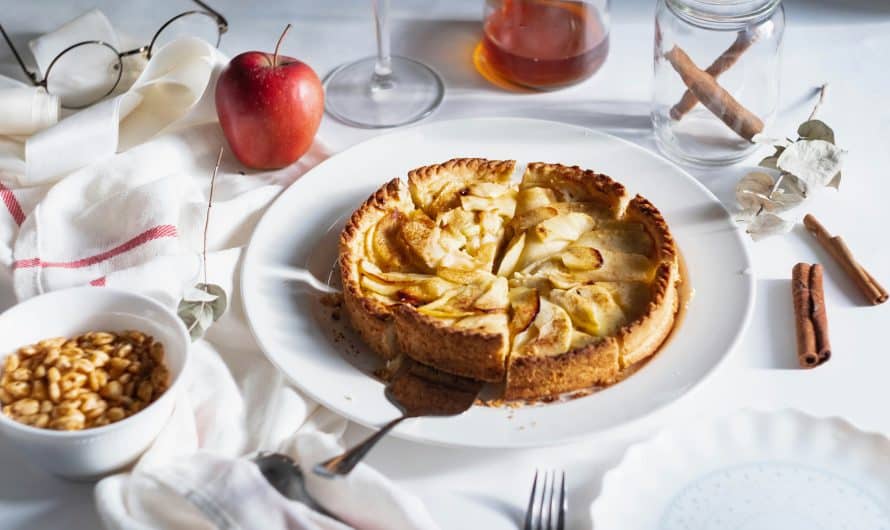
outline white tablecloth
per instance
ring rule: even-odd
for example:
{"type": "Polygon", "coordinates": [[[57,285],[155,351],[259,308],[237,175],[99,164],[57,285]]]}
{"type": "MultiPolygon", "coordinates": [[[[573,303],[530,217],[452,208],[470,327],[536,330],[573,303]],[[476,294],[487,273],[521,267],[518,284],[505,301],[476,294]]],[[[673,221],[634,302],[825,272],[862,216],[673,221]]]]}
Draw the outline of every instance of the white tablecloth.
{"type": "MultiPolygon", "coordinates": [[[[582,443],[545,449],[508,451],[440,449],[389,438],[369,458],[375,467],[419,495],[443,528],[515,529],[522,516],[535,467],[562,467],[569,471],[570,528],[590,528],[589,504],[597,494],[602,473],[617,462],[628,443],[641,438],[665,423],[698,419],[747,406],[759,408],[795,407],[819,415],[840,415],[867,429],[890,433],[890,416],[884,410],[890,396],[890,352],[883,334],[890,321],[890,304],[874,308],[861,306],[856,289],[803,230],[752,245],[758,296],[753,322],[740,347],[707,382],[670,408],[640,423],[582,443]],[[824,262],[834,358],[828,365],[814,371],[797,371],[787,278],[796,261],[824,262]]],[[[819,115],[836,129],[839,143],[850,151],[841,192],[822,194],[810,209],[835,233],[842,233],[859,258],[885,285],[890,283],[890,248],[887,244],[890,150],[890,114],[886,101],[890,91],[890,5],[884,0],[785,0],[789,23],[785,42],[783,100],[777,131],[790,131],[809,113],[811,88],[828,81],[831,95],[819,115]]],[[[469,57],[479,37],[482,0],[395,0],[393,49],[432,64],[446,79],[447,93],[443,106],[430,120],[475,116],[522,116],[556,120],[604,130],[654,150],[648,118],[651,71],[653,2],[645,0],[614,1],[612,49],[605,67],[592,79],[576,87],[547,94],[507,94],[486,83],[474,70],[469,57]]],[[[247,3],[236,0],[212,0],[211,4],[230,19],[230,31],[223,37],[221,49],[231,56],[249,49],[271,51],[285,22],[294,23],[283,51],[307,61],[322,75],[342,61],[371,54],[375,48],[369,1],[355,0],[247,3]]],[[[91,484],[73,484],[54,479],[31,467],[0,440],[0,528],[97,528],[91,484]]],[[[166,18],[191,7],[185,0],[160,3],[81,0],[27,2],[1,1],[4,26],[24,51],[26,41],[97,4],[123,32],[148,38],[166,18]]],[[[726,170],[689,170],[730,207],[735,181],[749,168],[740,165],[726,170]]],[[[380,132],[354,130],[325,117],[320,132],[320,139],[335,152],[380,132]]],[[[20,73],[4,43],[0,43],[0,73],[19,78],[20,73]]],[[[7,278],[0,285],[0,308],[14,302],[7,278]]],[[[353,427],[349,436],[354,439],[368,434],[363,428],[353,427]]]]}

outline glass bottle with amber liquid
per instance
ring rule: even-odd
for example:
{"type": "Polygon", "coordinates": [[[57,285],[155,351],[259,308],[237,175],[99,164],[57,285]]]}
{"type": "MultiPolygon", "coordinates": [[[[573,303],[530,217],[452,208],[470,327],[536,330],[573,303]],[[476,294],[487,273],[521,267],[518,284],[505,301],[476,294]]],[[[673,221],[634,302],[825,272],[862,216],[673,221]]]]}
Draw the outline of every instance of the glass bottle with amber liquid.
{"type": "Polygon", "coordinates": [[[483,39],[477,51],[476,64],[482,74],[492,80],[503,81],[541,90],[555,89],[582,81],[595,73],[605,61],[609,47],[609,0],[486,0],[483,24],[483,39]]]}

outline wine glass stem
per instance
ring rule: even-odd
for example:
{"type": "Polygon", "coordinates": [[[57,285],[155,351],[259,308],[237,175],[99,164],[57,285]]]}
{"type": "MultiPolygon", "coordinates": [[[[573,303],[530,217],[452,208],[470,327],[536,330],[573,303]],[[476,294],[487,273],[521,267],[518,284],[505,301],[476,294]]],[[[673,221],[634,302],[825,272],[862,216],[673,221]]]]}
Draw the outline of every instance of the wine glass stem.
{"type": "Polygon", "coordinates": [[[390,0],[372,0],[375,20],[377,43],[377,60],[375,66],[375,71],[371,81],[371,87],[373,91],[390,88],[393,87],[391,62],[390,41],[389,12],[390,0]]]}

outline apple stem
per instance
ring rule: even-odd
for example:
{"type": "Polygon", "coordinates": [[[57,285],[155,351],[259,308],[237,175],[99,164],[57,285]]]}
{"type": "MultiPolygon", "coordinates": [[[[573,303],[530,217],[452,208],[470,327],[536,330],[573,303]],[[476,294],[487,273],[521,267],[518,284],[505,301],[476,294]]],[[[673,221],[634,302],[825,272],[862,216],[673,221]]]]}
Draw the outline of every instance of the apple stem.
{"type": "Polygon", "coordinates": [[[288,24],[287,25],[280,36],[275,48],[272,64],[273,68],[278,66],[278,62],[279,50],[282,43],[286,35],[293,25],[288,24]]]}

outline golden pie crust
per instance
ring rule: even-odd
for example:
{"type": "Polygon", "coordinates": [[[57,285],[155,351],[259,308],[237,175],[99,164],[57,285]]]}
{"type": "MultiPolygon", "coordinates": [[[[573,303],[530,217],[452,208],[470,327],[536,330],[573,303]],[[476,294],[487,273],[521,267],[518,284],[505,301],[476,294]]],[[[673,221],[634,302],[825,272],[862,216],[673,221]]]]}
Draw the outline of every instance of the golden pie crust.
{"type": "Polygon", "coordinates": [[[511,182],[516,162],[463,158],[410,171],[407,182],[395,178],[376,191],[353,214],[342,231],[339,256],[346,312],[358,333],[382,359],[391,361],[403,356],[443,372],[488,382],[503,383],[503,398],[533,400],[615,383],[627,375],[638,363],[654,354],[671,332],[678,306],[678,253],[669,229],[658,209],[642,196],[630,197],[623,186],[602,173],[557,164],[529,163],[519,184],[511,182]]]}

